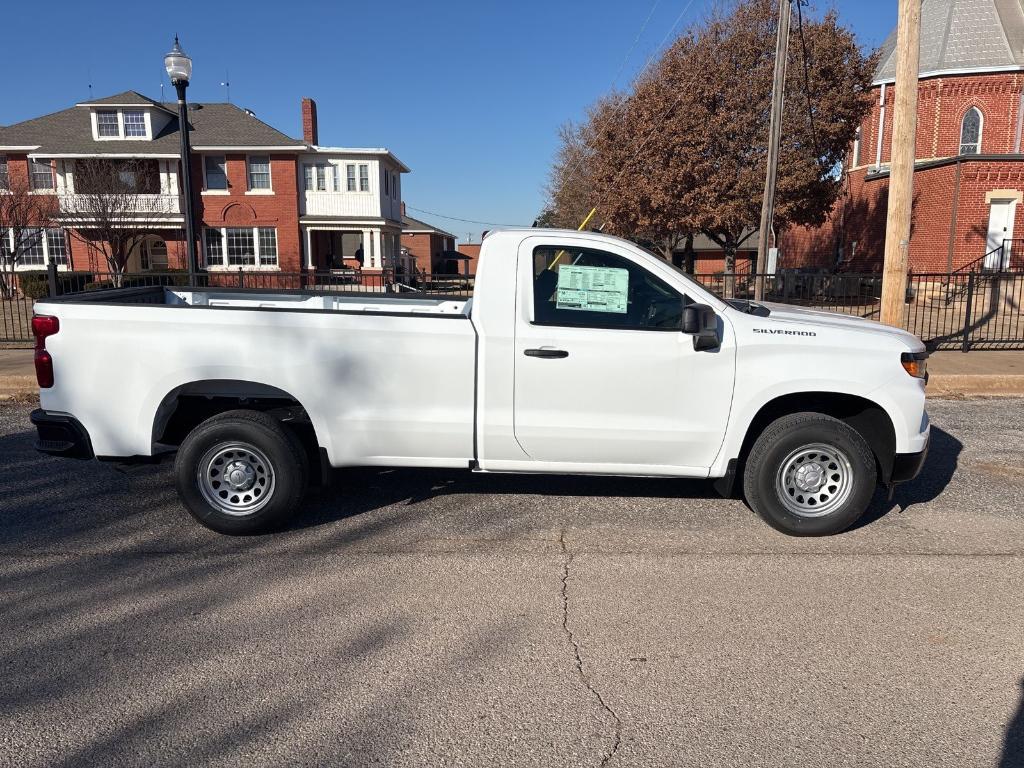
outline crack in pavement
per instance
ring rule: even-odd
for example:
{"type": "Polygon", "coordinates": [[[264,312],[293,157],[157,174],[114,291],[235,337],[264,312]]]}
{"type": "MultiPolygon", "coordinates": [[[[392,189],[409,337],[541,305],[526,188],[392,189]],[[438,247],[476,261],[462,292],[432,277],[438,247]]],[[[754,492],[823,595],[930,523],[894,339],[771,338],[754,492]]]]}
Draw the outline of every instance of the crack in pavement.
{"type": "Polygon", "coordinates": [[[574,656],[576,670],[581,682],[594,697],[603,710],[611,717],[614,723],[614,739],[610,749],[605,753],[599,766],[606,766],[614,756],[621,744],[622,722],[618,715],[608,704],[602,695],[592,684],[585,670],[580,648],[575,636],[569,625],[569,602],[568,591],[569,569],[573,559],[573,554],[568,550],[565,540],[565,530],[562,529],[559,536],[559,543],[563,557],[562,564],[561,589],[562,605],[562,628],[574,656]]]}

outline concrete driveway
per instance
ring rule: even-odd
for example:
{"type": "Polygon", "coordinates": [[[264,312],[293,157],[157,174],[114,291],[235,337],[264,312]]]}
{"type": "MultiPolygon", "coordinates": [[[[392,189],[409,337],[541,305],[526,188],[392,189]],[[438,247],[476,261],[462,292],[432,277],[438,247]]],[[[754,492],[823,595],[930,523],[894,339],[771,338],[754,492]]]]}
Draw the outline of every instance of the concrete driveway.
{"type": "Polygon", "coordinates": [[[1018,766],[1024,762],[1024,400],[933,402],[933,448],[925,474],[886,504],[880,493],[866,523],[841,537],[790,540],[770,529],[739,502],[718,499],[706,483],[655,480],[479,476],[456,472],[345,471],[331,490],[315,494],[293,529],[277,535],[243,539],[223,538],[194,525],[177,503],[166,467],[124,475],[111,466],[50,459],[31,452],[26,406],[0,406],[0,766],[216,765],[803,766],[1018,766]]]}

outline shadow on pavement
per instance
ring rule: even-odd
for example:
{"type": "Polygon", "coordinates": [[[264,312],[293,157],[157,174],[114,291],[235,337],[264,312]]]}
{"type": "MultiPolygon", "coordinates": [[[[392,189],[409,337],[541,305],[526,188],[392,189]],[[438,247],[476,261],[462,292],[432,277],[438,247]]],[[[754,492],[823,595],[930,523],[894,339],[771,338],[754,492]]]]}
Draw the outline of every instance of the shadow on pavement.
{"type": "Polygon", "coordinates": [[[1003,744],[999,768],[1019,768],[1024,765],[1024,677],[1019,683],[1021,690],[1021,699],[1018,704],[1017,710],[1007,728],[1003,744]]]}
{"type": "MultiPolygon", "coordinates": [[[[235,539],[215,536],[196,525],[178,508],[168,467],[154,467],[126,476],[103,464],[49,459],[32,451],[29,430],[0,436],[0,617],[0,668],[3,672],[0,718],[4,723],[0,764],[53,766],[227,763],[358,765],[395,763],[434,729],[446,727],[427,705],[438,677],[469,689],[515,648],[524,624],[512,605],[451,627],[461,573],[440,576],[447,593],[433,596],[421,581],[425,566],[413,556],[400,565],[354,557],[342,566],[293,536],[235,539]],[[445,637],[425,650],[416,637],[445,637]]],[[[345,508],[341,517],[371,508],[345,508]]]]}
{"type": "MultiPolygon", "coordinates": [[[[625,477],[479,474],[460,470],[378,469],[336,469],[330,488],[311,491],[301,513],[285,533],[295,535],[344,520],[350,523],[316,540],[334,546],[384,536],[401,528],[426,527],[417,505],[446,496],[454,510],[444,522],[453,535],[487,534],[512,538],[538,528],[551,529],[552,521],[543,517],[543,506],[535,503],[536,497],[589,498],[588,516],[605,514],[609,523],[620,522],[616,500],[649,499],[653,504],[678,498],[719,500],[709,481],[625,477]]],[[[111,465],[47,458],[31,450],[31,432],[26,431],[0,436],[0,490],[5,504],[0,516],[0,545],[9,551],[12,547],[57,548],[94,543],[106,550],[115,537],[125,548],[192,551],[205,547],[215,551],[252,549],[262,537],[230,539],[206,532],[187,517],[174,492],[170,464],[141,468],[124,475],[111,465]]],[[[856,529],[873,523],[898,506],[900,510],[935,499],[955,474],[962,444],[950,434],[933,426],[929,457],[918,479],[897,487],[892,503],[880,488],[856,529]]],[[[708,523],[713,526],[717,510],[708,509],[708,523]]]]}
{"type": "Polygon", "coordinates": [[[850,530],[855,530],[871,524],[884,517],[895,508],[901,513],[913,505],[930,502],[939,496],[950,483],[957,469],[963,445],[959,440],[940,428],[932,425],[928,457],[918,477],[911,481],[897,485],[891,501],[888,496],[888,489],[878,488],[866,513],[850,530]]]}

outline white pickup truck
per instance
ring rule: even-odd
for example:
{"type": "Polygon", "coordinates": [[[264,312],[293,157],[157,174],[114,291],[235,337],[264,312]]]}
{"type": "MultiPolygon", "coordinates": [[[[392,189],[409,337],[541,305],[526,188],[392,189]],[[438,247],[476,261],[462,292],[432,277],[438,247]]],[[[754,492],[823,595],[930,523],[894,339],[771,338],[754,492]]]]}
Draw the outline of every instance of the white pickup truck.
{"type": "Polygon", "coordinates": [[[930,431],[925,406],[925,346],[910,333],[863,319],[769,304],[721,300],[663,260],[628,241],[595,233],[539,229],[493,231],[483,243],[473,298],[386,294],[164,287],[115,289],[39,301],[33,323],[41,408],[32,414],[40,450],[49,454],[120,461],[153,461],[175,453],[176,487],[187,509],[204,525],[224,533],[252,533],[282,525],[299,507],[307,484],[326,479],[330,467],[363,466],[462,468],[479,472],[603,474],[717,479],[718,490],[730,495],[738,477],[748,504],[781,532],[820,536],[845,530],[863,514],[877,487],[914,478],[924,462],[930,431]]]}

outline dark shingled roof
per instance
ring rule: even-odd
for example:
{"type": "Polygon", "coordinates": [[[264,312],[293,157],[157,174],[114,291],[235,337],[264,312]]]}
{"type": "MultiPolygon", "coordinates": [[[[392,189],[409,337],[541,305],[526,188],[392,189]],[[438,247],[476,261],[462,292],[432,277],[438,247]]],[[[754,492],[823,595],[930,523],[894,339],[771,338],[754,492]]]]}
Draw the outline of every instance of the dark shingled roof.
{"type": "MultiPolygon", "coordinates": [[[[128,93],[144,101],[138,103],[157,107],[171,112],[173,116],[166,126],[150,141],[130,140],[112,140],[98,141],[93,139],[89,108],[77,106],[48,115],[0,128],[0,146],[39,146],[33,155],[89,153],[104,154],[179,154],[179,140],[176,104],[161,104],[133,92],[127,93],[92,101],[89,105],[127,103],[128,93]]],[[[190,140],[193,146],[218,146],[243,147],[276,146],[298,147],[304,143],[280,132],[240,108],[228,103],[189,104],[190,140]]]]}
{"type": "Polygon", "coordinates": [[[402,217],[402,225],[403,231],[426,231],[439,233],[439,234],[454,238],[453,234],[422,221],[403,214],[402,217]]]}
{"type": "Polygon", "coordinates": [[[83,102],[80,104],[91,106],[116,105],[129,105],[154,106],[174,112],[175,110],[157,101],[143,95],[135,91],[129,90],[119,94],[83,102]]]}

